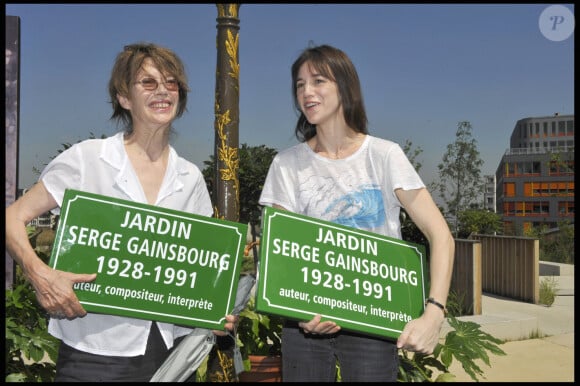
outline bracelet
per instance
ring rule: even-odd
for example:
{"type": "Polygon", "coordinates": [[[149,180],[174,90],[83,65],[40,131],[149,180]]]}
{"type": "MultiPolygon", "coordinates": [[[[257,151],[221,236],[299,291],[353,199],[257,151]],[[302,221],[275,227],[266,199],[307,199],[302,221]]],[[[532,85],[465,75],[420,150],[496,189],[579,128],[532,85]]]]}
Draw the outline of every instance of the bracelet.
{"type": "Polygon", "coordinates": [[[438,302],[433,298],[430,297],[425,300],[425,306],[430,303],[438,307],[443,311],[445,317],[446,315],[447,317],[447,310],[445,306],[438,302]]]}

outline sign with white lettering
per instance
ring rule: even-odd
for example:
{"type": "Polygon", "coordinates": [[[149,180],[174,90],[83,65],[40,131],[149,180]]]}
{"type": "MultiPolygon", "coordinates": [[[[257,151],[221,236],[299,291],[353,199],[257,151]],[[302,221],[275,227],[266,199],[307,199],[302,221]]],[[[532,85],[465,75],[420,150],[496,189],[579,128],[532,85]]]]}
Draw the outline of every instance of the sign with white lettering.
{"type": "Polygon", "coordinates": [[[225,324],[225,315],[231,313],[234,305],[247,232],[247,225],[80,191],[68,189],[65,193],[54,246],[49,265],[55,269],[76,273],[97,273],[96,281],[88,283],[76,283],[74,288],[80,302],[88,312],[104,313],[172,323],[187,326],[222,330],[225,324]]]}
{"type": "Polygon", "coordinates": [[[394,339],[398,338],[407,322],[420,316],[424,312],[425,288],[425,246],[329,222],[266,206],[262,214],[262,237],[260,243],[260,260],[256,302],[256,310],[306,322],[317,314],[322,314],[322,320],[332,320],[344,329],[394,339]]]}

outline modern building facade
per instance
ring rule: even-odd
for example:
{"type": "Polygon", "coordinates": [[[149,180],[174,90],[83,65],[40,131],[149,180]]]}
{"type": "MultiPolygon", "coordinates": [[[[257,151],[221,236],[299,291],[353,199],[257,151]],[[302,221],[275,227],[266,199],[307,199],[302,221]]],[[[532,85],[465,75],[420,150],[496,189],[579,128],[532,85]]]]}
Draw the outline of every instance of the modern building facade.
{"type": "Polygon", "coordinates": [[[496,213],[496,175],[484,175],[484,208],[489,211],[496,213]]]}
{"type": "Polygon", "coordinates": [[[574,115],[563,115],[555,114],[551,116],[525,118],[517,121],[510,139],[510,147],[504,154],[496,171],[496,211],[502,218],[505,235],[524,235],[527,230],[544,224],[551,228],[557,227],[559,222],[569,220],[573,224],[575,211],[574,200],[574,115]]]}

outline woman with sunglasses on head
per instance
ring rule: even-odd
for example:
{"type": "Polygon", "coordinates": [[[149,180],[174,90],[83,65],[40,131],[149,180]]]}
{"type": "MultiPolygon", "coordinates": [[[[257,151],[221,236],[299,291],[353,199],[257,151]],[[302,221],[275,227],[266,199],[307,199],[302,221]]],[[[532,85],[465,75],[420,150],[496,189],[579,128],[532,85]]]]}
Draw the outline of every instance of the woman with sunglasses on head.
{"type": "MultiPolygon", "coordinates": [[[[184,65],[178,56],[170,49],[147,43],[128,45],[118,54],[112,70],[108,88],[113,111],[111,119],[122,125],[124,130],[106,139],[91,139],[75,144],[52,160],[42,172],[37,183],[25,194],[6,209],[6,247],[34,288],[38,302],[50,315],[49,332],[61,340],[56,369],[56,381],[148,381],[167,357],[172,349],[192,329],[171,324],[105,314],[87,313],[79,302],[73,290],[73,284],[94,281],[96,274],[76,274],[52,269],[37,256],[28,239],[25,228],[32,219],[50,210],[59,214],[65,189],[73,189],[212,217],[213,210],[206,184],[198,167],[179,156],[169,142],[173,121],[182,115],[186,108],[188,88],[184,65]]],[[[232,330],[237,318],[227,314],[225,329],[232,330]]],[[[215,331],[218,336],[226,333],[215,331]]]]}
{"type": "Polygon", "coordinates": [[[430,300],[422,316],[407,323],[397,342],[343,330],[332,320],[321,321],[321,314],[309,321],[286,321],[282,333],[283,381],[330,382],[336,380],[336,363],[338,362],[342,381],[349,382],[357,381],[396,382],[398,374],[398,348],[428,354],[432,353],[438,341],[451,279],[454,251],[454,242],[447,224],[419,176],[398,144],[369,135],[359,78],[354,65],[343,51],[327,45],[305,49],[293,64],[291,70],[294,105],[299,115],[295,130],[299,144],[278,153],[270,166],[259,203],[309,216],[401,239],[400,208],[404,208],[411,218],[428,239],[430,246],[430,300]]]}

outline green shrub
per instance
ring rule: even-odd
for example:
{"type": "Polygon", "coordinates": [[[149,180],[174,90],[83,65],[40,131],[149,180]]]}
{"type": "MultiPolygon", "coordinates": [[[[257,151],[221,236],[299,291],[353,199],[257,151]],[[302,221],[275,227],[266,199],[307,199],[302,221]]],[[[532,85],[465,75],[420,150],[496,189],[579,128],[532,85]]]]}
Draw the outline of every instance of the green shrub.
{"type": "Polygon", "coordinates": [[[6,337],[5,360],[5,382],[53,382],[56,370],[55,364],[59,346],[59,340],[50,335],[47,330],[48,317],[46,313],[38,303],[32,287],[23,277],[19,267],[16,268],[16,279],[12,289],[6,290],[5,295],[6,299],[5,306],[6,337]]]}
{"type": "Polygon", "coordinates": [[[467,310],[463,305],[465,301],[466,294],[463,292],[459,292],[452,290],[450,290],[447,298],[446,307],[449,315],[453,316],[458,317],[466,315],[473,315],[472,309],[472,305],[467,310]]]}
{"type": "Polygon", "coordinates": [[[544,304],[550,306],[554,303],[555,299],[558,289],[558,283],[554,277],[550,276],[545,278],[540,282],[539,297],[539,303],[544,304]]]}
{"type": "Polygon", "coordinates": [[[446,333],[444,344],[438,344],[431,356],[418,353],[409,353],[404,350],[399,350],[400,363],[398,381],[407,382],[447,382],[455,380],[455,376],[448,370],[454,358],[460,362],[465,372],[475,381],[479,381],[478,376],[483,376],[483,370],[474,362],[479,359],[489,366],[490,364],[488,352],[497,355],[507,355],[498,345],[504,342],[480,330],[481,325],[468,321],[461,321],[450,315],[447,319],[453,330],[446,333]],[[435,369],[440,372],[436,379],[432,379],[435,369]]]}

